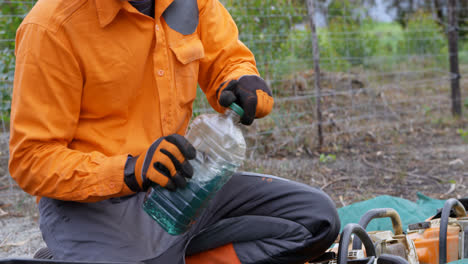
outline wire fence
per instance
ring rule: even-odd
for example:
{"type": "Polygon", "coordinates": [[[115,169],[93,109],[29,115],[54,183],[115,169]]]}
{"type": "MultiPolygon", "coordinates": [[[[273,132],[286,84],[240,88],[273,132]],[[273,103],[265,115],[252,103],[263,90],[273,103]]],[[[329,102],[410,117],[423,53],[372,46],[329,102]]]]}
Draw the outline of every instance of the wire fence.
{"type": "MultiPolygon", "coordinates": [[[[274,113],[263,119],[257,120],[251,127],[245,128],[251,157],[279,155],[284,156],[335,150],[342,146],[362,139],[363,135],[373,137],[383,133],[400,133],[422,127],[429,122],[437,122],[451,115],[450,82],[457,76],[449,71],[449,54],[447,34],[451,27],[446,20],[442,20],[433,14],[438,10],[414,12],[407,20],[405,27],[394,21],[381,21],[364,6],[360,8],[347,5],[348,1],[335,1],[325,9],[322,3],[317,1],[314,19],[317,28],[320,74],[314,71],[312,37],[307,6],[303,1],[279,0],[223,0],[225,5],[238,25],[241,39],[255,54],[258,67],[262,75],[272,88],[275,99],[274,113]],[[323,130],[323,145],[318,149],[318,126],[323,130]],[[318,94],[314,82],[320,76],[320,94],[318,94]],[[321,122],[316,108],[319,101],[320,105],[321,122]]],[[[1,93],[0,112],[2,118],[0,144],[0,191],[13,188],[14,184],[7,173],[8,151],[9,111],[14,70],[14,41],[16,27],[36,1],[0,1],[0,89],[1,93]]],[[[458,41],[462,94],[466,94],[467,79],[463,76],[468,67],[468,34],[460,34],[458,41]]],[[[200,91],[194,105],[194,114],[213,112],[200,91]]],[[[457,9],[459,14],[468,13],[467,7],[458,4],[457,9]]],[[[460,25],[468,24],[468,17],[459,16],[460,25]]],[[[462,97],[462,105],[468,106],[468,97],[462,97]]],[[[440,11],[447,14],[447,7],[443,6],[440,11]]],[[[458,31],[468,30],[461,25],[458,31]]]]}
{"type": "MultiPolygon", "coordinates": [[[[410,16],[404,27],[396,22],[381,22],[366,15],[367,10],[346,6],[347,1],[335,1],[333,8],[315,12],[320,56],[320,82],[321,94],[317,94],[314,84],[315,77],[311,33],[306,4],[295,6],[288,15],[288,10],[275,17],[276,8],[265,8],[266,5],[273,5],[275,1],[261,1],[266,4],[259,9],[247,7],[253,22],[265,23],[264,28],[275,28],[277,24],[289,25],[289,29],[262,36],[258,31],[247,35],[241,31],[240,37],[249,47],[253,47],[255,54],[262,54],[262,49],[276,50],[266,56],[257,56],[259,68],[273,89],[276,101],[275,109],[272,115],[255,123],[255,129],[249,129],[248,137],[257,144],[251,144],[251,153],[271,155],[292,156],[305,149],[309,152],[336,150],[336,146],[351,144],[365,133],[375,136],[392,131],[398,133],[449,117],[452,103],[450,99],[450,82],[458,76],[450,72],[447,33],[451,26],[434,16],[435,10],[431,12],[419,11],[410,16]],[[318,126],[322,127],[325,144],[318,149],[318,126]],[[323,120],[319,120],[316,109],[319,100],[323,120]]],[[[467,63],[466,50],[466,35],[459,38],[461,68],[467,63]]],[[[241,17],[246,11],[239,8],[231,11],[235,20],[246,20],[241,17]]],[[[458,14],[466,13],[466,7],[457,6],[458,14]]],[[[443,6],[442,13],[447,14],[447,6],[443,6]]],[[[467,104],[466,98],[461,98],[462,104],[467,104]]],[[[467,81],[462,78],[462,85],[467,81]]]]}

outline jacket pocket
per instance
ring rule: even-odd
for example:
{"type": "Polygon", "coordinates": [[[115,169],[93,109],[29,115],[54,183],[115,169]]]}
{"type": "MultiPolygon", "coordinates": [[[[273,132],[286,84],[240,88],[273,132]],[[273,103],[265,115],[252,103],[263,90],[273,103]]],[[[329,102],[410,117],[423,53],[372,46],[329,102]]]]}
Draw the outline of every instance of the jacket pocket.
{"type": "Polygon", "coordinates": [[[179,102],[179,106],[183,108],[187,106],[191,106],[191,103],[195,100],[198,79],[199,67],[199,59],[204,58],[204,49],[201,40],[196,36],[191,38],[182,40],[170,46],[173,53],[176,58],[174,61],[174,67],[175,81],[177,90],[177,94],[179,102]]]}
{"type": "Polygon", "coordinates": [[[204,57],[204,50],[203,45],[201,41],[198,37],[199,36],[195,36],[188,39],[181,40],[177,43],[171,45],[170,48],[174,53],[177,59],[182,65],[186,65],[204,57]]]}

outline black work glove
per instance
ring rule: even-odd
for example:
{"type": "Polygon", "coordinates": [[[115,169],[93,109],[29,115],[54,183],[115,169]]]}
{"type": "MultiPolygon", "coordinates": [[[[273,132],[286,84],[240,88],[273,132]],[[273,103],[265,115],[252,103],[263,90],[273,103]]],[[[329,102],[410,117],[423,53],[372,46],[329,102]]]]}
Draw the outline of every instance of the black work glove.
{"type": "Polygon", "coordinates": [[[193,174],[193,168],[187,160],[194,159],[196,155],[196,149],[182,136],[177,134],[173,134],[168,136],[160,138],[151,144],[147,151],[141,155],[135,157],[129,156],[125,165],[124,176],[124,180],[126,184],[132,191],[136,192],[145,191],[154,183],[173,191],[177,188],[186,186],[186,178],[191,178],[193,174]]]}
{"type": "Polygon", "coordinates": [[[274,102],[271,91],[265,81],[261,77],[254,75],[244,75],[237,80],[233,80],[222,83],[217,92],[218,100],[221,106],[228,107],[234,102],[244,109],[244,114],[241,118],[241,123],[245,125],[251,125],[255,118],[260,118],[266,116],[271,112],[274,102]]]}

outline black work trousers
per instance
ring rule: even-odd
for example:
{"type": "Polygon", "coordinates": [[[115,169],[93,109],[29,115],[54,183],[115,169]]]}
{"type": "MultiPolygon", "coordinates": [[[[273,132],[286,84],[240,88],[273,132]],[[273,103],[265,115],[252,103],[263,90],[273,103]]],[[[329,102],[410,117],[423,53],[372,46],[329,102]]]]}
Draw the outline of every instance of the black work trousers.
{"type": "Polygon", "coordinates": [[[214,197],[189,231],[182,235],[172,236],[167,233],[140,208],[145,197],[142,193],[127,197],[115,198],[95,203],[78,203],[42,198],[39,205],[40,217],[40,225],[44,240],[54,255],[54,259],[100,261],[143,261],[147,263],[185,263],[185,255],[191,255],[231,243],[241,263],[302,263],[320,256],[334,241],[340,229],[339,219],[334,203],[326,194],[315,188],[299,183],[268,175],[249,173],[238,173],[233,176],[214,197]]]}

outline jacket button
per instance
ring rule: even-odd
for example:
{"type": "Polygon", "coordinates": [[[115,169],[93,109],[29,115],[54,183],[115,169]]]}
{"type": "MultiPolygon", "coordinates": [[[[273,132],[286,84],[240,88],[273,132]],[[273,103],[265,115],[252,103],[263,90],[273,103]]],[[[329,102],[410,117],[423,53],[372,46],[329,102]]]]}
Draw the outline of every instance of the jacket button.
{"type": "Polygon", "coordinates": [[[163,76],[164,75],[164,71],[163,70],[159,70],[158,73],[159,76],[163,76]]]}
{"type": "Polygon", "coordinates": [[[156,25],[155,28],[158,32],[159,29],[159,25],[156,25]]]}

